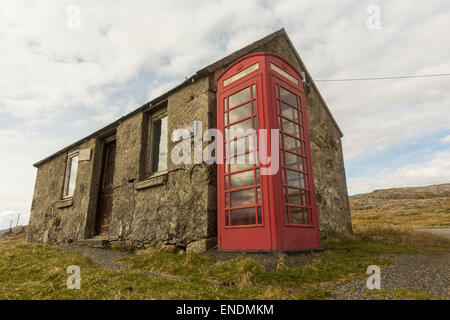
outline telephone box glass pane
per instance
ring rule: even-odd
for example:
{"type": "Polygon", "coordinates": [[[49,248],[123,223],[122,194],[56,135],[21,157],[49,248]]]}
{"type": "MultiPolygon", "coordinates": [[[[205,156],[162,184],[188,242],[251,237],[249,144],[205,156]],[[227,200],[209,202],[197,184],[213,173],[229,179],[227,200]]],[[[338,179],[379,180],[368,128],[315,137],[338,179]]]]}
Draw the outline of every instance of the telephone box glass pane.
{"type": "Polygon", "coordinates": [[[253,188],[249,189],[247,189],[236,191],[234,191],[230,193],[231,199],[231,207],[236,207],[248,205],[251,205],[255,203],[255,192],[253,188]]]}
{"type": "Polygon", "coordinates": [[[304,188],[305,187],[304,182],[304,177],[302,173],[300,173],[293,171],[287,169],[284,176],[284,183],[287,185],[304,188]]]}
{"type": "Polygon", "coordinates": [[[286,102],[293,106],[297,106],[297,96],[282,87],[280,87],[280,89],[281,99],[286,102]]]}
{"type": "Polygon", "coordinates": [[[281,111],[283,116],[290,119],[295,121],[298,122],[298,110],[285,103],[281,103],[281,111]]]}
{"type": "Polygon", "coordinates": [[[247,103],[229,111],[229,123],[232,123],[249,116],[252,114],[251,104],[249,103],[247,103]]]}
{"type": "Polygon", "coordinates": [[[233,107],[243,103],[249,101],[251,97],[250,94],[250,88],[248,87],[244,89],[235,93],[230,96],[229,97],[228,104],[228,108],[233,108],[233,107]]]}
{"type": "Polygon", "coordinates": [[[286,150],[297,153],[301,154],[301,141],[294,138],[288,136],[284,136],[284,146],[286,150]]]}
{"type": "Polygon", "coordinates": [[[232,226],[237,225],[243,225],[256,224],[256,221],[255,208],[241,208],[243,209],[239,209],[231,210],[230,215],[231,213],[231,224],[232,226]]]}
{"type": "Polygon", "coordinates": [[[232,189],[244,187],[249,186],[254,184],[254,175],[253,170],[249,170],[251,171],[246,171],[235,174],[230,175],[230,184],[232,189]]]}

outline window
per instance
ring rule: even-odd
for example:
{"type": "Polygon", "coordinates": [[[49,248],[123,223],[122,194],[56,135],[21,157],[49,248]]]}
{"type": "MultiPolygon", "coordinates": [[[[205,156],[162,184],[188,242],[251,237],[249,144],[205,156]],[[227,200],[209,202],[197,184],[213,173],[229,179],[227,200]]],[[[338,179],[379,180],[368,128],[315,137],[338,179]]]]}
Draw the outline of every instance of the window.
{"type": "Polygon", "coordinates": [[[271,69],[288,79],[297,85],[299,84],[299,83],[298,79],[297,79],[285,71],[280,68],[276,65],[272,63],[270,63],[270,65],[271,69]]]}
{"type": "Polygon", "coordinates": [[[71,153],[68,156],[66,167],[64,183],[63,196],[63,198],[68,198],[73,196],[75,189],[77,173],[78,165],[78,151],[71,153]]]}
{"type": "Polygon", "coordinates": [[[257,103],[256,86],[254,83],[224,98],[224,124],[226,135],[224,160],[225,164],[225,174],[224,178],[225,182],[225,205],[226,209],[225,226],[262,225],[261,190],[259,171],[259,165],[257,156],[258,148],[256,136],[257,124],[257,112],[256,107],[257,103]]]}
{"type": "Polygon", "coordinates": [[[168,138],[167,109],[163,108],[155,112],[148,114],[147,137],[146,169],[146,175],[148,176],[154,173],[167,170],[168,144],[168,138]]]}
{"type": "Polygon", "coordinates": [[[256,63],[252,65],[243,70],[236,74],[228,78],[223,81],[223,86],[226,86],[231,83],[246,76],[247,75],[259,69],[259,63],[256,63]]]}
{"type": "Polygon", "coordinates": [[[282,183],[283,181],[285,211],[287,224],[302,225],[307,225],[312,223],[311,216],[310,195],[311,191],[308,184],[306,160],[306,150],[302,112],[301,99],[296,94],[277,84],[276,87],[276,93],[279,121],[279,126],[281,133],[282,183]]]}

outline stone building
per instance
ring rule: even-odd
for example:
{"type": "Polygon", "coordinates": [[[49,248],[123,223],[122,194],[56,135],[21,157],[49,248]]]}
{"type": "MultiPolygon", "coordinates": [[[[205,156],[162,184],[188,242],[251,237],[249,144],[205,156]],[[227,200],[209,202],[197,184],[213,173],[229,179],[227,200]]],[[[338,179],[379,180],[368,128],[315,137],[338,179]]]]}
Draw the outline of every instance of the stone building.
{"type": "MultiPolygon", "coordinates": [[[[294,182],[299,188],[287,188],[287,182],[273,190],[284,189],[306,194],[307,200],[285,205],[290,208],[290,219],[294,219],[298,211],[304,210],[306,220],[292,223],[306,228],[288,229],[297,234],[313,230],[323,238],[332,233],[352,232],[341,141],[342,133],[285,31],[281,29],[200,70],[176,87],[103,128],[34,164],[38,168],[29,224],[28,241],[53,244],[99,240],[112,246],[131,247],[177,247],[194,253],[219,245],[219,249],[254,249],[258,250],[307,249],[321,245],[308,243],[291,246],[277,245],[276,234],[282,231],[274,226],[285,217],[285,212],[270,209],[272,204],[284,204],[283,196],[273,196],[271,186],[279,180],[263,180],[251,190],[262,194],[262,205],[258,199],[254,208],[241,208],[235,212],[223,204],[231,194],[217,183],[224,180],[224,165],[212,163],[174,163],[170,155],[179,142],[171,140],[171,133],[183,127],[195,136],[211,128],[219,128],[224,120],[221,111],[224,106],[218,97],[225,83],[249,78],[253,72],[273,59],[280,62],[280,68],[271,62],[271,71],[280,81],[289,82],[289,76],[298,86],[297,102],[307,111],[306,127],[304,165],[313,172],[304,172],[312,179],[310,186],[294,182]],[[270,226],[261,231],[271,233],[272,244],[267,247],[252,247],[248,239],[261,237],[249,228],[232,229],[234,224],[259,226],[270,226]],[[248,232],[241,237],[239,233],[229,233],[234,246],[221,245],[221,235],[227,232],[248,232]],[[245,57],[261,61],[247,68],[245,57]],[[231,71],[236,73],[223,81],[218,81],[231,71]],[[241,246],[239,240],[246,243],[241,246]]],[[[261,99],[258,105],[271,104],[264,100],[265,88],[262,84],[258,89],[261,99]]],[[[259,117],[263,118],[267,109],[258,109],[259,117]]],[[[204,149],[211,143],[202,140],[199,145],[204,149]]],[[[266,123],[259,122],[261,129],[266,123]]]]}

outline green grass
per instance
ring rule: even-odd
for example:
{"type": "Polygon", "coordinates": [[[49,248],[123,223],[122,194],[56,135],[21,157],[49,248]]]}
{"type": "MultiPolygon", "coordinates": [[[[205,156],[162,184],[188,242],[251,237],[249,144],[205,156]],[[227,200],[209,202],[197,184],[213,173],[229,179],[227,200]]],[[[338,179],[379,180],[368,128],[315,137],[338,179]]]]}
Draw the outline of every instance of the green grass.
{"type": "Polygon", "coordinates": [[[87,257],[75,251],[69,252],[63,252],[50,246],[34,244],[27,244],[23,240],[0,242],[0,299],[254,299],[295,298],[295,296],[269,288],[230,288],[213,286],[203,281],[174,281],[155,279],[143,274],[134,272],[110,271],[99,268],[87,257]],[[70,265],[78,265],[81,270],[81,290],[69,290],[66,286],[67,277],[66,268],[70,265]]]}
{"type": "MultiPolygon", "coordinates": [[[[134,272],[112,271],[103,269],[94,264],[91,259],[76,251],[64,252],[53,246],[26,243],[22,240],[0,242],[0,299],[326,299],[333,298],[329,291],[322,289],[321,283],[360,276],[364,276],[368,266],[373,264],[385,267],[393,264],[393,255],[439,252],[450,252],[450,241],[434,235],[404,230],[386,229],[367,229],[356,231],[354,235],[350,235],[328,239],[323,243],[324,253],[314,254],[316,259],[309,265],[290,267],[285,267],[280,254],[279,268],[274,271],[268,270],[249,257],[241,256],[226,262],[216,263],[209,257],[195,254],[179,255],[151,249],[141,251],[138,255],[120,261],[134,272]],[[78,265],[81,269],[81,290],[69,290],[66,286],[67,275],[66,268],[70,265],[78,265]],[[157,273],[184,277],[183,281],[157,279],[136,271],[145,270],[157,273]],[[228,284],[224,286],[212,285],[209,281],[215,281],[228,284]]],[[[408,294],[413,298],[412,292],[405,292],[404,297],[408,294]]]]}
{"type": "Polygon", "coordinates": [[[393,258],[388,255],[440,252],[450,252],[450,241],[436,236],[410,230],[386,229],[377,228],[371,229],[357,230],[353,236],[349,235],[336,238],[330,238],[323,243],[324,253],[316,254],[317,259],[310,265],[280,268],[275,271],[267,270],[251,258],[241,256],[226,262],[216,263],[209,257],[193,254],[181,255],[173,254],[157,250],[147,250],[136,256],[122,261],[126,265],[131,268],[151,271],[157,273],[181,276],[191,280],[198,279],[211,280],[236,284],[244,286],[280,286],[287,288],[295,289],[306,285],[338,280],[358,276],[365,276],[368,265],[377,265],[381,267],[385,267],[393,264],[393,258]]]}

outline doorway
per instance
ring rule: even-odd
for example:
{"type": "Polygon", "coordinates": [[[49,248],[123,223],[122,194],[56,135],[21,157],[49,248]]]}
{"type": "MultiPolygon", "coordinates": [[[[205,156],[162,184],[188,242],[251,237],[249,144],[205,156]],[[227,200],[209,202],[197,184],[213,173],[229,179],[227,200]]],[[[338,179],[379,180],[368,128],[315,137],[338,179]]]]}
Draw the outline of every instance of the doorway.
{"type": "Polygon", "coordinates": [[[94,234],[97,235],[105,235],[108,233],[113,203],[114,189],[113,184],[114,180],[116,145],[116,141],[115,136],[105,140],[102,161],[102,169],[100,181],[100,186],[99,190],[97,212],[96,216],[94,234]]]}

